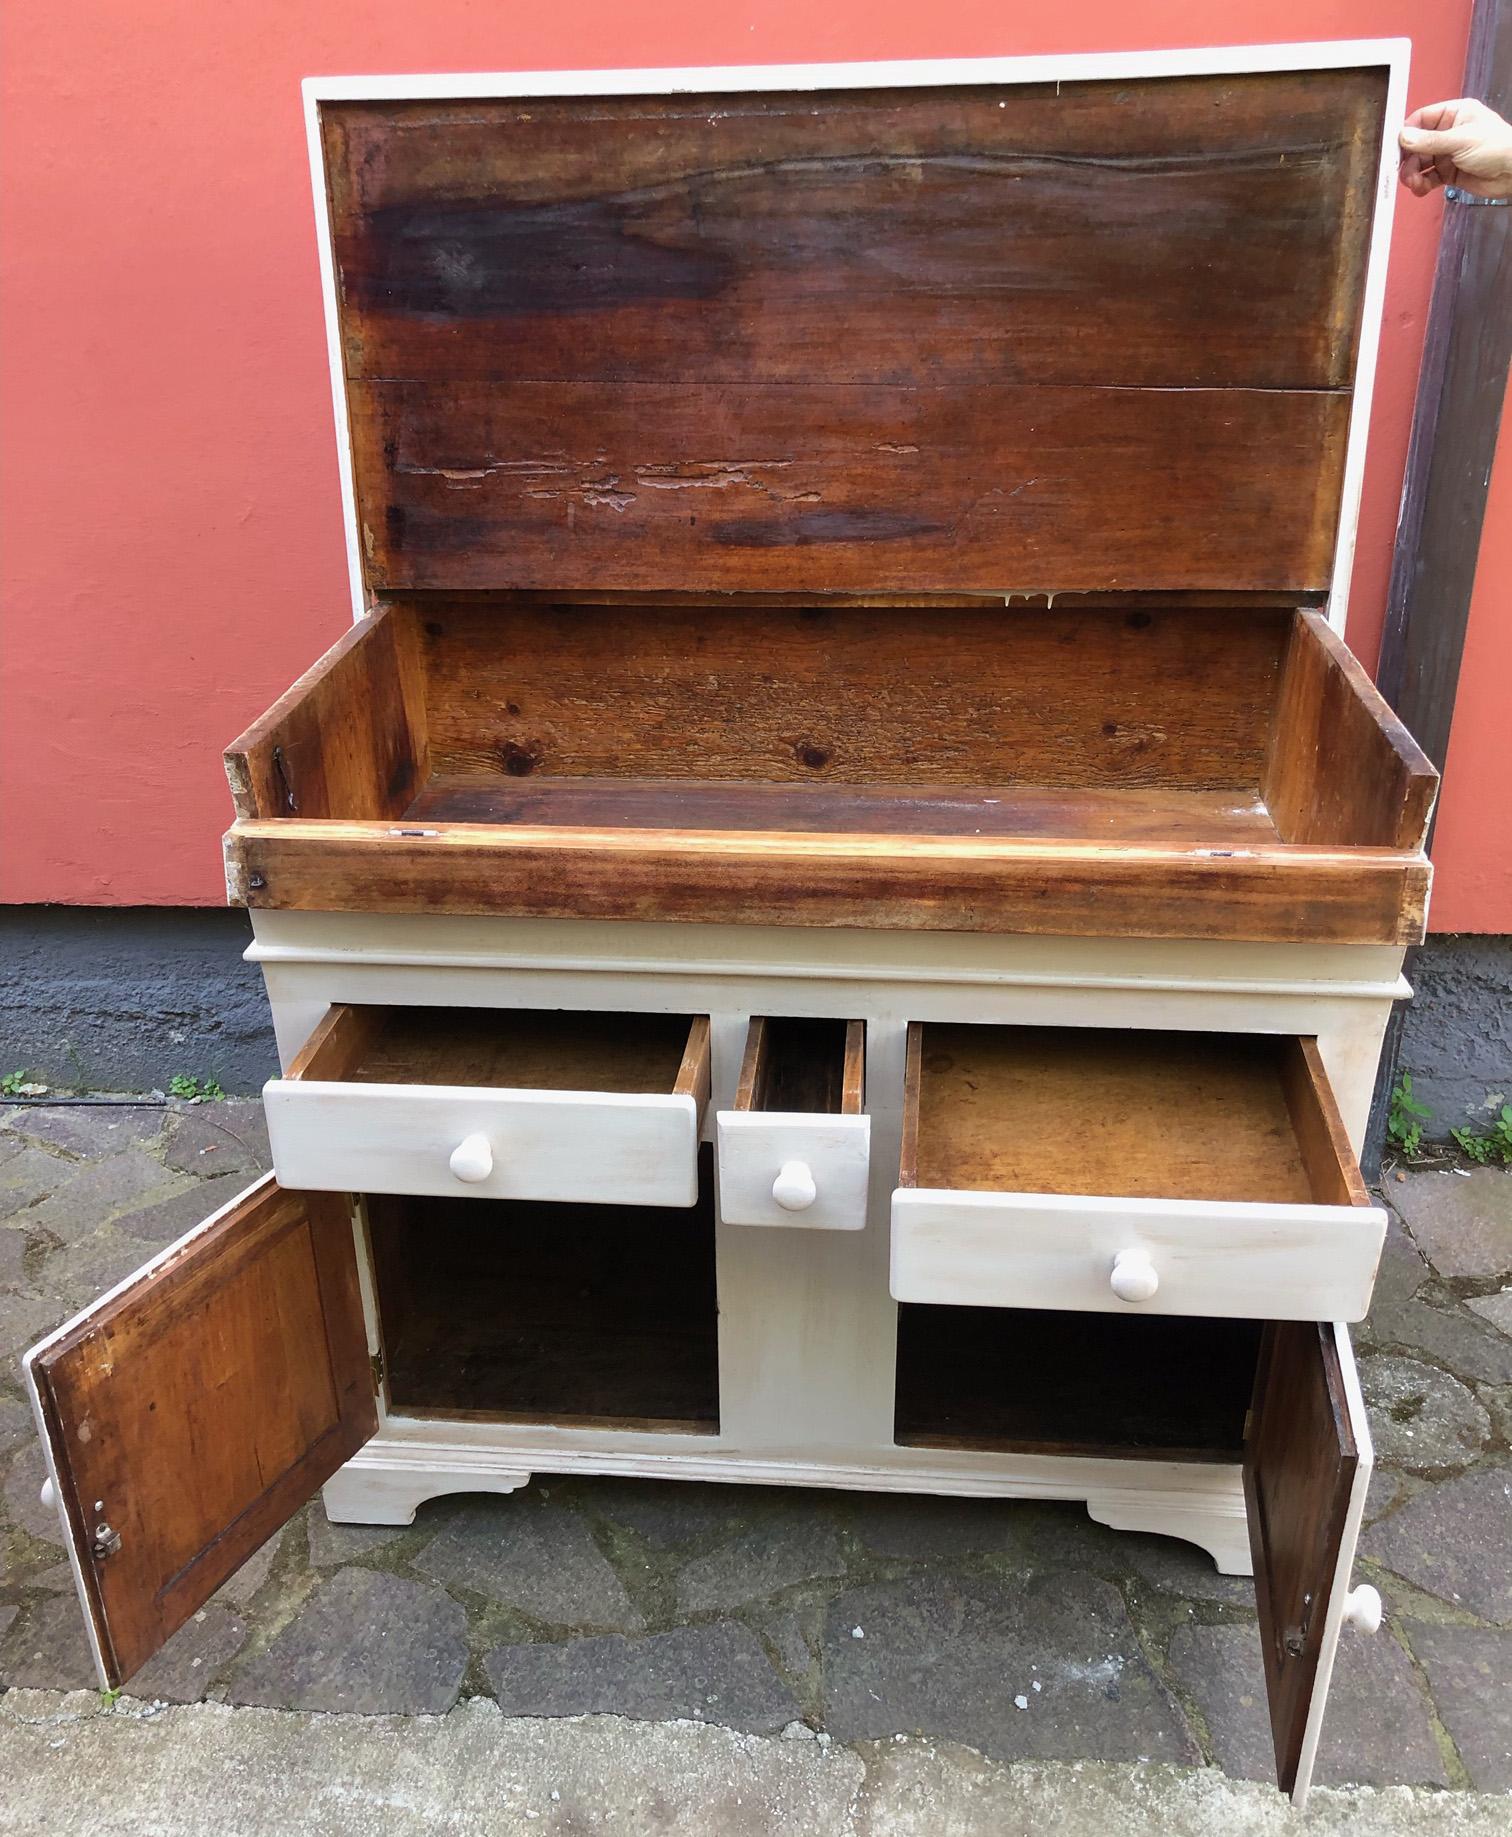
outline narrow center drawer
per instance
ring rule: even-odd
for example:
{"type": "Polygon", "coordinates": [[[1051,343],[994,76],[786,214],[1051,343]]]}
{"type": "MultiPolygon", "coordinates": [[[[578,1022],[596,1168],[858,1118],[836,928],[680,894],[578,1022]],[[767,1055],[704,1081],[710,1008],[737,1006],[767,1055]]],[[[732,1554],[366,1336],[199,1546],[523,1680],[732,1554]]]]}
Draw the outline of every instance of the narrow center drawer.
{"type": "Polygon", "coordinates": [[[697,1197],[697,1148],[710,1089],[709,1022],[705,1016],[342,1005],[331,1008],[285,1076],[270,1082],[263,1092],[275,1169],[281,1185],[306,1189],[644,1205],[693,1205],[697,1197]]]}
{"type": "Polygon", "coordinates": [[[1290,1319],[1359,1320],[1368,1306],[1385,1230],[1385,1213],[1370,1203],[1317,1050],[1310,1038],[918,1024],[909,1029],[903,1147],[892,1211],[891,1288],[898,1300],[963,1305],[1290,1319]]]}
{"type": "Polygon", "coordinates": [[[759,1017],[751,1019],[734,1108],[718,1112],[716,1128],[720,1217],[728,1224],[856,1231],[866,1224],[871,1122],[864,1112],[865,1026],[861,1021],[759,1017]]]}

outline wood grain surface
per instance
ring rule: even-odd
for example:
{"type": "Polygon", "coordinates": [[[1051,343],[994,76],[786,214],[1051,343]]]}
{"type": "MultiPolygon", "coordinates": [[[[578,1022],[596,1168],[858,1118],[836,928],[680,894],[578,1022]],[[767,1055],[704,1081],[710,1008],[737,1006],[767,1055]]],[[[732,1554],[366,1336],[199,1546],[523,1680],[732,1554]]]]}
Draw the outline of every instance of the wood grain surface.
{"type": "Polygon", "coordinates": [[[1279,1787],[1289,1793],[1296,1780],[1359,1452],[1349,1417],[1333,1330],[1328,1324],[1272,1322],[1266,1326],[1255,1385],[1244,1464],[1246,1493],[1263,1655],[1279,1787]]]}
{"type": "Polygon", "coordinates": [[[859,1115],[863,1111],[865,1022],[817,1018],[755,1017],[749,1022],[746,1045],[733,1106],[736,1111],[750,1112],[859,1115]]]}
{"type": "Polygon", "coordinates": [[[1283,1092],[1300,1155],[1316,1202],[1326,1204],[1368,1206],[1371,1202],[1315,1038],[1304,1037],[1285,1043],[1279,1067],[1283,1092]]]}
{"type": "Polygon", "coordinates": [[[1327,580],[1385,89],[1383,69],[1011,87],[787,95],[327,104],[322,111],[363,542],[372,586],[832,590],[1323,586],[1327,580]]]}
{"type": "Polygon", "coordinates": [[[949,838],[823,836],[440,826],[416,834],[387,824],[239,821],[226,836],[227,892],[235,904],[293,910],[431,912],[1133,937],[1215,937],[1265,941],[1414,943],[1423,935],[1429,871],[1425,858],[1387,850],[1288,847],[1218,849],[949,838]]]}
{"type": "Polygon", "coordinates": [[[1253,1382],[1259,1325],[1251,1321],[1087,1315],[1075,1317],[1075,1357],[1067,1357],[1068,1316],[1056,1311],[936,1306],[905,1303],[898,1307],[896,1438],[902,1445],[1210,1461],[1238,1459],[1253,1382]]]}
{"type": "Polygon", "coordinates": [[[483,773],[433,777],[400,818],[404,826],[457,823],[505,826],[740,832],[774,831],[810,834],[1027,837],[1183,845],[1250,845],[1281,840],[1264,804],[1244,788],[1201,790],[1168,787],[912,786],[836,782],[823,776],[814,784],[639,778],[490,776],[483,773]]]}
{"type": "Polygon", "coordinates": [[[970,389],[728,384],[457,383],[441,393],[428,383],[358,380],[349,385],[349,403],[368,582],[376,589],[576,588],[851,591],[965,589],[1320,589],[1330,578],[1348,412],[1347,393],[1327,390],[1134,389],[1119,385],[996,385],[970,389]]]}
{"type": "Polygon", "coordinates": [[[415,620],[408,614],[381,609],[356,624],[255,723],[226,750],[225,767],[238,815],[382,818],[400,814],[430,775],[426,749],[426,697],[415,620]]]}
{"type": "Polygon", "coordinates": [[[510,1420],[712,1432],[719,1421],[712,1167],[704,1149],[698,1205],[666,1208],[378,1197],[368,1198],[392,1400],[397,1408],[510,1420]]]}
{"type": "Polygon", "coordinates": [[[1349,843],[1423,849],[1439,781],[1436,769],[1370,681],[1366,672],[1320,613],[1299,609],[1285,659],[1263,787],[1264,799],[1283,840],[1310,843],[1349,843]]]}
{"type": "Polygon", "coordinates": [[[350,1048],[335,1055],[318,1053],[292,1065],[290,1078],[410,1085],[470,1086],[573,1091],[674,1092],[696,1022],[669,1015],[416,1007],[361,1008],[337,1005],[326,1019],[350,1040],[350,1048]]]}
{"type": "Polygon", "coordinates": [[[565,777],[973,788],[1010,785],[1238,791],[1257,803],[1291,614],[1276,610],[1238,619],[1225,610],[960,608],[951,610],[691,607],[511,606],[445,601],[415,611],[424,631],[430,771],[529,781],[565,777]]]}
{"type": "Polygon", "coordinates": [[[1318,1191],[1299,1145],[1283,1080],[1283,1066],[1297,1051],[1296,1041],[1256,1036],[912,1023],[909,1044],[910,1085],[917,1065],[917,1119],[912,1183],[922,1188],[1295,1203],[1333,1202],[1333,1189],[1318,1191]]]}
{"type": "Polygon", "coordinates": [[[40,1357],[35,1374],[59,1467],[60,1488],[113,1687],[124,1683],[375,1431],[376,1416],[347,1203],[335,1195],[286,1192],[269,1179],[172,1257],[133,1280],[40,1357]],[[121,1535],[118,1551],[96,1557],[89,1550],[101,1519],[121,1535]]]}

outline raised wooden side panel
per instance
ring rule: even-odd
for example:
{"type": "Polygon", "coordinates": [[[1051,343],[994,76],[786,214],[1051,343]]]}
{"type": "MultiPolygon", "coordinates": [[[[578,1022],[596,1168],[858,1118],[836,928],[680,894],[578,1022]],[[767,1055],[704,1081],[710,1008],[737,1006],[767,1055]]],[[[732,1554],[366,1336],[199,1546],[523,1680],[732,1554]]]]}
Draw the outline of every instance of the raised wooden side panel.
{"type": "Polygon", "coordinates": [[[413,614],[382,608],[356,624],[250,728],[228,748],[224,761],[238,817],[379,820],[400,816],[419,793],[429,774],[425,688],[413,614]]]}
{"type": "Polygon", "coordinates": [[[1309,844],[1348,844],[1422,850],[1438,784],[1437,771],[1377,691],[1362,667],[1319,612],[1298,610],[1286,656],[1262,791],[1282,841],[1309,844]]]}

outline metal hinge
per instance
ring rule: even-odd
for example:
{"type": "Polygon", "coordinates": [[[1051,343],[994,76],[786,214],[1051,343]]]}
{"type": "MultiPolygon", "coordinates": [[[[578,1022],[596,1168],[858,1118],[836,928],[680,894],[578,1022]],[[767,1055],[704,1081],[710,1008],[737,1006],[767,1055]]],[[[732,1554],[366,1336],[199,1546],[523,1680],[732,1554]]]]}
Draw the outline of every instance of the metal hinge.
{"type": "Polygon", "coordinates": [[[381,1394],[386,1374],[385,1358],[381,1349],[371,1354],[370,1362],[375,1394],[381,1394]]]}

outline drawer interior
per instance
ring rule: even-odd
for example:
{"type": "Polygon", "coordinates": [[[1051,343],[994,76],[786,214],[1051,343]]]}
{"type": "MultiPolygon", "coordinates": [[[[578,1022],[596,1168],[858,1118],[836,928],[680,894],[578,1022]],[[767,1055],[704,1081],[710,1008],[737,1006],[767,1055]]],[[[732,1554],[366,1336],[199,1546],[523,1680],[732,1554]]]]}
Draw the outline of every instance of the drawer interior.
{"type": "Polygon", "coordinates": [[[1235,1461],[1241,1454],[1262,1325],[1249,1320],[1083,1314],[907,1304],[899,1306],[894,1439],[900,1444],[987,1450],[1235,1461]]]}
{"type": "Polygon", "coordinates": [[[1367,1205],[1369,1200],[1313,1040],[1296,1037],[914,1023],[909,1030],[900,1186],[933,1189],[1279,1203],[1367,1205]]]}
{"type": "Polygon", "coordinates": [[[709,1030],[707,1018],[656,1014],[339,1005],[331,1009],[287,1073],[294,1080],[625,1093],[689,1094],[697,1097],[707,1085],[709,1030]]]}
{"type": "Polygon", "coordinates": [[[701,1155],[698,1202],[691,1208],[591,1206],[475,1199],[457,1200],[370,1195],[365,1199],[391,1405],[399,1412],[716,1434],[719,1421],[712,1151],[701,1155]]]}
{"type": "Polygon", "coordinates": [[[864,1106],[865,1023],[861,1021],[756,1016],[751,1019],[734,1104],[735,1111],[753,1112],[861,1115],[864,1106]]]}
{"type": "Polygon", "coordinates": [[[1414,850],[1421,846],[1434,776],[1322,618],[1290,604],[1202,600],[1005,606],[999,603],[811,605],[654,601],[588,604],[505,595],[396,598],[340,645],[228,753],[228,770],[242,817],[384,821],[422,830],[440,824],[604,830],[753,831],[1148,843],[1175,847],[1343,844],[1414,850]]]}

